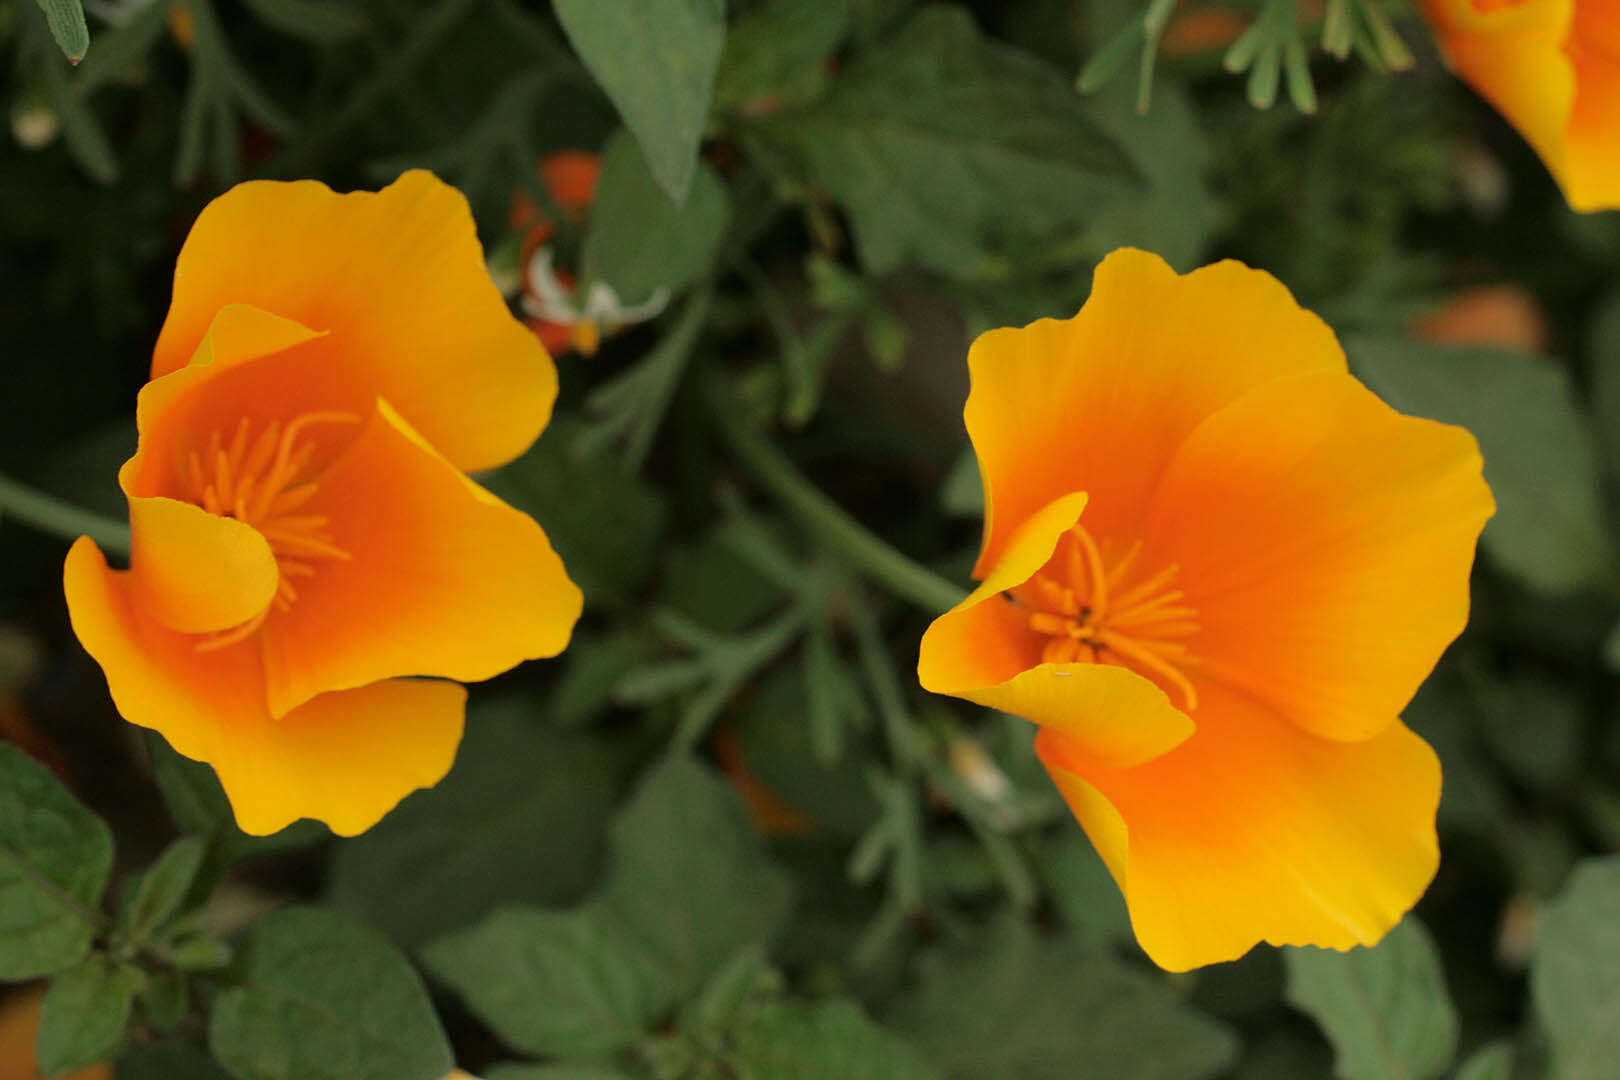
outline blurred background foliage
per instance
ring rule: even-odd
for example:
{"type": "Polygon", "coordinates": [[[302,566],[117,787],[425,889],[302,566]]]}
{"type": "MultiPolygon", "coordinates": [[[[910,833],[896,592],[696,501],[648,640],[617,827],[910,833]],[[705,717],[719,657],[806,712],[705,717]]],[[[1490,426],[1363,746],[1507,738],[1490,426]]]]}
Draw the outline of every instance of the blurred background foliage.
{"type": "Polygon", "coordinates": [[[20,1080],[34,1029],[42,1069],[124,1080],[439,1080],[457,1061],[491,1080],[1226,1078],[1610,1078],[1620,1076],[1620,578],[1611,512],[1620,477],[1620,214],[1572,215],[1528,146],[1448,74],[1411,9],[1379,0],[984,0],[84,0],[0,0],[6,133],[0,144],[0,322],[5,338],[0,471],[94,511],[124,513],[116,482],[179,243],[204,202],[244,177],[317,177],[340,189],[381,186],[407,167],[431,167],[469,196],[497,279],[559,356],[558,418],[532,451],[488,482],[544,524],[588,601],[571,650],[478,688],[456,769],[357,840],[306,823],[264,840],[238,833],[211,773],[119,721],[64,619],[60,541],[0,519],[0,979],[0,1078],[20,1080]],[[1228,255],[1273,272],[1341,333],[1358,374],[1398,408],[1472,428],[1501,508],[1485,533],[1472,623],[1406,714],[1443,758],[1442,870],[1415,914],[1373,951],[1257,950],[1238,962],[1167,978],[1136,951],[1116,888],[1033,758],[1028,724],[920,693],[912,674],[918,635],[944,597],[861,530],[960,583],[976,549],[981,495],[960,419],[970,334],[1079,308],[1099,257],[1123,243],[1159,251],[1181,271],[1228,255]]]}

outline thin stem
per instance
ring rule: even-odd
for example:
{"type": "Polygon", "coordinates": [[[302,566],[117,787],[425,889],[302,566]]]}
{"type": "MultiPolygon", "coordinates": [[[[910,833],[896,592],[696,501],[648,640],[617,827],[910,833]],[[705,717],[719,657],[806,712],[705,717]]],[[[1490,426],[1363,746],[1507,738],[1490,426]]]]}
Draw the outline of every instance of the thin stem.
{"type": "Polygon", "coordinates": [[[710,408],[719,431],[740,462],[791,511],[866,574],[899,596],[933,612],[944,612],[959,603],[967,593],[919,564],[874,535],[815,487],[743,415],[739,406],[716,380],[710,387],[710,408]]]}
{"type": "Polygon", "coordinates": [[[70,540],[86,534],[106,552],[126,557],[130,551],[130,531],[126,524],[84,510],[54,496],[43,493],[0,474],[0,514],[16,519],[43,531],[70,540]]]}

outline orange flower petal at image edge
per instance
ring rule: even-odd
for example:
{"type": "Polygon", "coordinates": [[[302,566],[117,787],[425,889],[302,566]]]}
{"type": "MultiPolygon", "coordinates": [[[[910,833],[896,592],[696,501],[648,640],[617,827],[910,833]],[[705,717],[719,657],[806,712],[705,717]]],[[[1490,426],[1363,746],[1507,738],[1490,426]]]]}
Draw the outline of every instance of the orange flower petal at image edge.
{"type": "Polygon", "coordinates": [[[347,836],[365,831],[412,790],[436,783],[450,768],[462,730],[466,691],[455,682],[487,679],[525,660],[555,655],[566,646],[583,601],[538,524],[470,480],[463,470],[492,468],[522,453],[545,427],[556,392],[556,373],[545,351],[510,314],[488,275],[465,199],[428,173],[410,172],[381,192],[338,195],[316,182],[242,184],[214,201],[199,217],[178,259],[173,300],[137,410],[140,446],[119,474],[131,511],[132,559],[129,571],[112,570],[93,542],[81,537],[66,558],[65,587],[73,629],[104,670],[115,705],[127,720],[163,733],[178,752],[214,766],[245,832],[267,834],[308,816],[347,836]]]}
{"type": "Polygon", "coordinates": [[[1453,70],[1513,124],[1537,152],[1560,184],[1571,207],[1579,212],[1620,208],[1620,3],[1615,0],[1424,0],[1423,9],[1453,70]]]}
{"type": "Polygon", "coordinates": [[[1416,902],[1438,866],[1434,821],[1441,781],[1436,757],[1397,717],[1467,620],[1469,575],[1478,534],[1494,509],[1474,439],[1464,430],[1395,413],[1351,377],[1333,333],[1269,275],[1228,261],[1180,277],[1155,255],[1121,249],[1097,268],[1091,297],[1075,318],[987,332],[972,346],[966,424],[981,465],[987,509],[978,589],[926,631],[918,669],[923,687],[1033,720],[1038,754],[1124,892],[1137,938],[1152,960],[1173,971],[1236,958],[1260,941],[1345,948],[1377,941],[1416,902]]]}

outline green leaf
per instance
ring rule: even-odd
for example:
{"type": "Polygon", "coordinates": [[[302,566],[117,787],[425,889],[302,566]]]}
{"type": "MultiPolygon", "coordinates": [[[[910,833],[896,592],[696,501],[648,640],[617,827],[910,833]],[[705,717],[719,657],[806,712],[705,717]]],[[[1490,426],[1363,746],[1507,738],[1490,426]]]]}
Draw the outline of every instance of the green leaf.
{"type": "Polygon", "coordinates": [[[127,913],[126,926],[132,940],[143,941],[179,910],[197,877],[208,845],[202,836],[190,835],[176,840],[144,874],[127,913]]]}
{"type": "Polygon", "coordinates": [[[278,910],[253,924],[240,984],[220,993],[214,1004],[209,1046],[222,1064],[242,1080],[441,1080],[454,1067],[451,1051],[421,980],[405,958],[378,931],[329,912],[308,907],[278,910]]]}
{"type": "Polygon", "coordinates": [[[1132,158],[1148,182],[1148,190],[1116,189],[1106,211],[1097,213],[1086,232],[1087,250],[1098,257],[1122,246],[1137,246],[1156,253],[1178,268],[1187,271],[1203,261],[1217,225],[1221,224],[1222,207],[1210,187],[1213,154],[1188,92],[1174,80],[1161,76],[1157,81],[1152,109],[1144,115],[1135,106],[1135,88],[1127,81],[1115,82],[1089,101],[1096,124],[1121,145],[1130,147],[1132,158]]]}
{"type": "Polygon", "coordinates": [[[1599,305],[1589,333],[1590,343],[1588,352],[1592,373],[1592,396],[1597,430],[1602,441],[1611,475],[1620,479],[1620,290],[1615,290],[1599,305]]]}
{"type": "Polygon", "coordinates": [[[1511,1042],[1499,1041],[1482,1047],[1468,1058],[1455,1073],[1454,1080],[1512,1080],[1515,1060],[1515,1051],[1511,1042]]]}
{"type": "Polygon", "coordinates": [[[831,1001],[808,1005],[781,1003],[769,1006],[736,1034],[736,1046],[730,1064],[739,1080],[936,1080],[941,1075],[923,1060],[915,1050],[868,1019],[856,1002],[831,1001]]]}
{"type": "Polygon", "coordinates": [[[673,203],[683,204],[691,186],[725,35],[725,6],[722,0],[553,0],[559,20],[582,60],[606,92],[641,145],[658,184],[673,203]]]}
{"type": "Polygon", "coordinates": [[[1570,381],[1562,366],[1528,355],[1487,350],[1426,346],[1400,340],[1363,338],[1346,342],[1355,369],[1380,396],[1401,411],[1465,426],[1477,437],[1485,459],[1485,477],[1497,501],[1497,513],[1484,530],[1482,544],[1498,564],[1537,589],[1565,591],[1614,581],[1616,569],[1600,498],[1597,452],[1590,426],[1576,405],[1570,381]]]}
{"type": "Polygon", "coordinates": [[[1450,1063],[1457,1047],[1458,1020],[1444,981],[1437,950],[1419,919],[1409,915],[1374,948],[1359,947],[1344,953],[1311,947],[1289,947],[1284,952],[1288,972],[1287,1001],[1316,1019],[1336,1051],[1335,1075],[1344,1080],[1422,1080],[1439,1075],[1450,1063]]]}
{"type": "Polygon", "coordinates": [[[1551,1050],[1550,1080],[1598,1080],[1612,1076],[1620,1056],[1620,966],[1620,922],[1615,919],[1615,902],[1620,893],[1620,856],[1586,860],[1576,868],[1563,892],[1545,908],[1539,927],[1531,967],[1531,991],[1534,1008],[1551,1050]]]}
{"type": "Polygon", "coordinates": [[[536,909],[506,909],[491,916],[478,925],[431,944],[423,955],[429,970],[449,984],[505,1044],[525,1054],[571,1058],[605,1057],[627,1048],[650,1031],[654,1021],[670,1004],[668,990],[649,961],[593,908],[558,913],[536,909]]]}
{"type": "Polygon", "coordinates": [[[694,993],[708,975],[745,946],[768,941],[786,913],[791,895],[787,875],[766,858],[735,791],[706,767],[685,756],[675,754],[652,769],[612,825],[612,873],[601,902],[608,918],[614,919],[666,968],[681,998],[694,993]]]}
{"type": "Polygon", "coordinates": [[[608,455],[579,455],[573,448],[586,426],[573,417],[556,417],[542,438],[522,457],[508,465],[486,483],[490,490],[540,522],[575,582],[581,587],[592,610],[621,605],[636,595],[652,573],[668,516],[667,500],[661,491],[625,475],[619,462],[608,455]]]}
{"type": "Polygon", "coordinates": [[[48,1077],[112,1060],[121,1046],[136,996],[144,981],[141,972],[98,954],[54,977],[42,1003],[35,1051],[41,1072],[48,1077]]]}
{"type": "Polygon", "coordinates": [[[286,33],[314,41],[339,41],[364,32],[367,28],[367,20],[361,12],[341,0],[244,0],[245,4],[265,23],[286,33]]]}
{"type": "Polygon", "coordinates": [[[951,1077],[960,1080],[1070,1080],[1082,1066],[1087,1075],[1152,1080],[1188,1080],[1217,1076],[1235,1060],[1238,1042],[1223,1026],[1184,1007],[1163,980],[1127,969],[1106,951],[1066,938],[1040,937],[1022,921],[1003,916],[985,933],[938,950],[921,969],[917,988],[901,1000],[887,1020],[951,1077]]]}
{"type": "Polygon", "coordinates": [[[513,702],[478,705],[472,710],[454,770],[436,788],[415,793],[371,831],[338,845],[330,885],[334,902],[378,925],[405,945],[415,945],[479,921],[501,904],[567,905],[580,901],[596,882],[605,859],[605,824],[622,785],[616,748],[581,734],[554,731],[540,725],[531,705],[513,702]]]}
{"type": "Polygon", "coordinates": [[[484,1080],[638,1080],[645,1074],[625,1072],[617,1068],[596,1064],[579,1064],[569,1063],[544,1065],[501,1065],[492,1068],[485,1073],[484,1080]]]}
{"type": "Polygon", "coordinates": [[[712,263],[728,217],[727,195],[722,184],[706,165],[699,168],[689,183],[690,193],[680,205],[673,205],[659,194],[647,159],[633,139],[621,131],[610,139],[603,150],[602,167],[581,257],[582,288],[588,290],[598,280],[612,287],[625,305],[641,304],[661,294],[669,297],[704,273],[712,263]]]}
{"type": "Polygon", "coordinates": [[[114,841],[106,825],[63,788],[48,770],[11,745],[0,743],[0,980],[24,980],[66,969],[85,958],[101,921],[98,908],[112,866],[114,841]]]}
{"type": "Polygon", "coordinates": [[[187,975],[175,970],[161,970],[149,972],[139,997],[142,1016],[149,1025],[159,1031],[172,1031],[181,1022],[190,1006],[190,991],[187,975]]]}
{"type": "Polygon", "coordinates": [[[886,45],[855,64],[814,107],[778,116],[758,128],[800,158],[817,184],[839,201],[851,216],[861,260],[871,273],[887,273],[908,260],[959,279],[983,276],[1010,242],[1047,241],[1092,219],[1100,201],[1138,183],[1136,171],[1119,146],[1097,123],[1062,75],[1032,57],[981,37],[966,10],[939,6],[922,10],[886,45]]]}
{"type": "Polygon", "coordinates": [[[190,1042],[172,1039],[146,1047],[133,1048],[117,1061],[116,1080],[234,1080],[231,1076],[203,1050],[190,1042]]]}
{"type": "Polygon", "coordinates": [[[36,0],[45,15],[51,33],[60,48],[70,61],[76,64],[83,59],[89,47],[89,36],[81,0],[36,0]]]}
{"type": "Polygon", "coordinates": [[[812,92],[827,80],[824,63],[848,30],[850,15],[848,0],[773,0],[743,16],[730,28],[716,76],[715,105],[721,109],[736,109],[769,100],[770,95],[793,97],[812,92]]]}

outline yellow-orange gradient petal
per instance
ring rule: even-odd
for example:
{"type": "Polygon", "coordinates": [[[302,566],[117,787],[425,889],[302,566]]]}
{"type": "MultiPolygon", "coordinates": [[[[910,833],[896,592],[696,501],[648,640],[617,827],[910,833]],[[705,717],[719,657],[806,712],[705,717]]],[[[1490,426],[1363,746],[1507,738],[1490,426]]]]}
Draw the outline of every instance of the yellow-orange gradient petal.
{"type": "Polygon", "coordinates": [[[1019,716],[1064,734],[1077,749],[1115,767],[1135,764],[1165,752],[1193,734],[1193,723],[1154,683],[1120,666],[1083,663],[1042,663],[1042,638],[1028,627],[1028,614],[1003,594],[1025,583],[1052,557],[1061,535],[1075,524],[1088,502],[1085,493],[1070,493],[1043,507],[1010,537],[1003,556],[979,588],[954,609],[933,622],[921,641],[918,673],[922,687],[932,692],[948,694],[1019,716]]]}
{"type": "Polygon", "coordinates": [[[1530,143],[1562,187],[1571,206],[1580,212],[1620,207],[1620,16],[1612,0],[1521,0],[1515,3],[1487,3],[1480,0],[1426,0],[1424,7],[1446,57],[1457,74],[1498,110],[1530,143]]]}
{"type": "MultiPolygon", "coordinates": [[[[185,366],[147,383],[137,397],[137,418],[140,440],[136,453],[120,470],[120,485],[130,497],[168,494],[175,487],[173,471],[185,452],[203,449],[192,443],[222,429],[228,440],[239,415],[209,417],[203,410],[221,381],[234,381],[235,370],[253,361],[282,354],[323,335],[298,323],[248,305],[230,304],[218,310],[185,366]]],[[[253,398],[261,409],[279,407],[277,387],[260,382],[253,389],[253,398]]],[[[307,378],[289,384],[288,391],[312,381],[307,378]]]]}
{"type": "Polygon", "coordinates": [[[75,633],[106,674],[113,702],[127,721],[161,732],[180,753],[215,766],[243,830],[265,835],[305,816],[324,821],[335,831],[348,836],[364,831],[413,790],[436,783],[450,767],[462,731],[464,690],[453,684],[430,681],[398,681],[322,697],[276,721],[268,713],[261,659],[252,640],[204,653],[196,648],[198,638],[162,627],[135,602],[130,573],[110,570],[93,541],[81,539],[69,550],[64,573],[67,602],[75,633]]]}
{"type": "Polygon", "coordinates": [[[411,171],[380,192],[337,194],[318,182],[250,182],[239,185],[209,204],[199,216],[178,259],[171,308],[153,356],[154,379],[185,366],[220,309],[231,303],[251,305],[331,335],[344,380],[358,398],[385,397],[450,460],[467,471],[495,467],[522,453],[544,427],[556,394],[556,369],[532,334],[513,318],[489,275],[464,196],[427,172],[411,171]]]}
{"type": "Polygon", "coordinates": [[[1217,687],[1200,696],[1198,734],[1169,753],[1135,768],[1108,769],[1075,750],[1054,732],[1041,731],[1035,744],[1044,764],[1107,864],[1125,896],[1137,940],[1155,964],[1177,971],[1237,958],[1258,942],[1344,948],[1377,942],[1410,909],[1432,878],[1439,860],[1433,821],[1440,791],[1440,767],[1431,749],[1397,720],[1371,740],[1353,743],[1316,738],[1251,701],[1217,687]]]}
{"type": "Polygon", "coordinates": [[[322,694],[277,720],[266,716],[253,729],[238,734],[229,754],[214,763],[242,831],[261,836],[277,831],[302,817],[324,821],[337,835],[355,836],[369,829],[410,792],[435,785],[449,772],[464,729],[466,689],[456,683],[433,679],[390,679],[349,690],[322,694]]]}
{"type": "Polygon", "coordinates": [[[1221,681],[1250,693],[1317,735],[1350,740],[1367,739],[1394,719],[1468,620],[1470,568],[1479,532],[1494,509],[1476,442],[1464,429],[1398,414],[1348,374],[1318,373],[1273,382],[1228,405],[1193,432],[1167,471],[1146,520],[1142,560],[1147,565],[1178,563],[1180,585],[1201,629],[1191,644],[1196,682],[1221,681]]]}
{"type": "Polygon", "coordinates": [[[326,518],[331,541],[346,557],[322,562],[314,576],[297,581],[298,596],[287,611],[274,614],[263,629],[263,645],[270,709],[278,717],[316,695],[404,675],[434,675],[470,682],[490,678],[524,660],[555,655],[566,646],[583,601],[539,525],[472,482],[436,453],[384,402],[379,402],[364,429],[324,475],[305,512],[326,518]]]}
{"type": "Polygon", "coordinates": [[[1178,276],[1158,255],[1122,248],[1097,267],[1090,299],[1074,318],[988,332],[975,341],[969,354],[972,388],[965,410],[966,424],[979,458],[987,506],[984,544],[974,576],[981,578],[999,561],[1013,530],[1050,501],[1075,490],[1090,493],[1089,527],[1097,536],[1131,534],[1162,471],[1187,434],[1210,414],[1248,390],[1278,377],[1316,370],[1345,370],[1344,354],[1322,320],[1299,307],[1285,287],[1269,275],[1228,261],[1178,276]]]}
{"type": "Polygon", "coordinates": [[[275,594],[280,575],[270,545],[254,527],[234,519],[211,514],[196,506],[170,498],[133,498],[129,499],[132,542],[132,584],[137,602],[155,619],[171,629],[188,633],[205,633],[229,629],[265,611],[275,594]]]}
{"type": "Polygon", "coordinates": [[[1574,66],[1577,90],[1567,132],[1565,190],[1570,205],[1579,212],[1620,208],[1620,4],[1612,0],[1577,0],[1574,27],[1565,48],[1574,66]]]}

